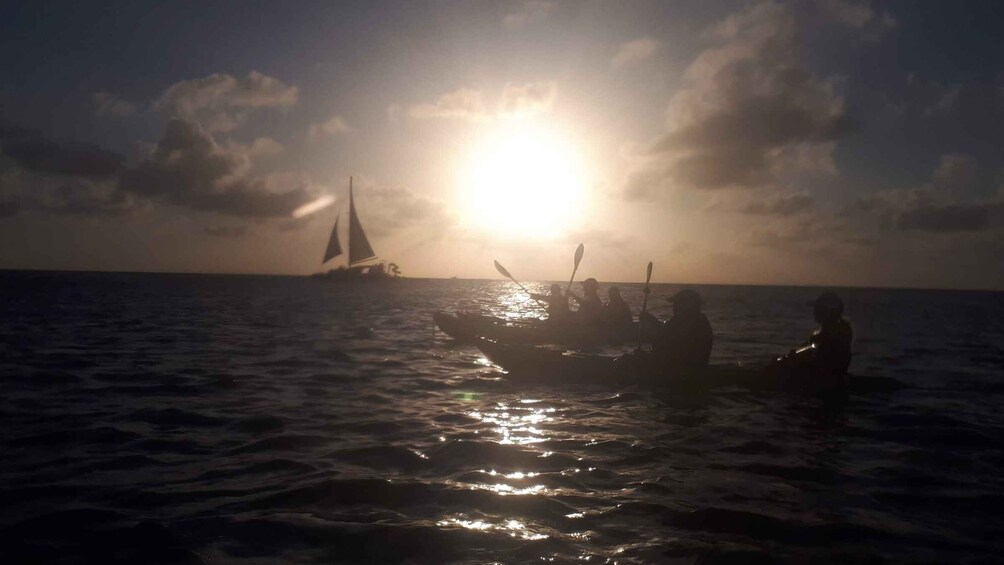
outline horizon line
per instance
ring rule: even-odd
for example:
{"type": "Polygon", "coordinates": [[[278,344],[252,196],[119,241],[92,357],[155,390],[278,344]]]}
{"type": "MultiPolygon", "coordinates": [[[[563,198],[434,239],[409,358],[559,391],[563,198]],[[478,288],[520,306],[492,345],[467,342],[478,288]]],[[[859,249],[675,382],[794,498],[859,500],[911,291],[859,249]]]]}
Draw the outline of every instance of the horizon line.
{"type": "MultiPolygon", "coordinates": [[[[229,272],[165,271],[119,270],[38,268],[20,268],[0,267],[0,272],[23,272],[85,274],[183,275],[253,277],[309,278],[316,274],[324,274],[325,271],[308,274],[229,272]]],[[[871,290],[945,291],[966,292],[1004,293],[1004,289],[984,288],[876,286],[860,285],[838,285],[779,283],[770,284],[758,283],[719,283],[697,282],[654,282],[650,284],[681,286],[729,286],[850,289],[871,290]]],[[[504,277],[494,278],[432,277],[420,277],[400,276],[401,279],[418,280],[431,280],[490,281],[510,281],[504,277]]],[[[644,285],[643,281],[602,281],[602,285],[644,285]]],[[[527,279],[520,282],[537,283],[556,283],[566,284],[567,281],[559,280],[527,279]]]]}

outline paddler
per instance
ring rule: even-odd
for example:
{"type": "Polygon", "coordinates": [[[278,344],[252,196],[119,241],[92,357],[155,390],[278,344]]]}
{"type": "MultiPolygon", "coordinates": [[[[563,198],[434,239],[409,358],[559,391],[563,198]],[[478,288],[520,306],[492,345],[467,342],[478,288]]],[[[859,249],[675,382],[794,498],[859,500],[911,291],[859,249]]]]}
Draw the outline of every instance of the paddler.
{"type": "Polygon", "coordinates": [[[613,286],[608,289],[608,301],[602,308],[600,318],[604,326],[613,330],[630,327],[633,323],[633,315],[629,306],[623,299],[617,286],[613,286]]]}
{"type": "Polygon", "coordinates": [[[551,323],[563,323],[568,317],[570,312],[567,298],[562,292],[560,285],[556,284],[552,284],[550,288],[550,294],[546,295],[531,293],[532,298],[546,302],[547,306],[548,321],[551,323]]]}
{"type": "Polygon", "coordinates": [[[649,313],[643,313],[641,319],[642,326],[655,327],[651,356],[652,369],[663,375],[683,376],[708,366],[713,343],[713,333],[707,317],[701,312],[702,300],[699,294],[691,289],[684,289],[667,299],[673,306],[674,315],[664,323],[660,322],[649,313]]]}
{"type": "Polygon", "coordinates": [[[779,379],[778,385],[790,388],[805,388],[829,390],[843,388],[847,383],[847,372],[851,359],[851,345],[853,338],[853,331],[848,321],[843,318],[843,302],[834,292],[823,292],[812,302],[814,318],[819,326],[802,346],[777,360],[765,370],[767,375],[779,379]]]}
{"type": "Polygon", "coordinates": [[[580,297],[570,290],[567,293],[569,297],[577,302],[579,307],[576,312],[580,319],[585,321],[592,322],[600,321],[603,305],[598,293],[599,284],[595,278],[587,278],[581,283],[584,296],[580,297]]]}

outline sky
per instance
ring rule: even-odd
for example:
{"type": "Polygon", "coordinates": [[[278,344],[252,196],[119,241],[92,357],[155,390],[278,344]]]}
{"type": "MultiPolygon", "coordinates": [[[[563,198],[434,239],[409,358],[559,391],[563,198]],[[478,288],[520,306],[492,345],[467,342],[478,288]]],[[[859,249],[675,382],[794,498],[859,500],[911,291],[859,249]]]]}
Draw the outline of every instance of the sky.
{"type": "Polygon", "coordinates": [[[349,176],[361,222],[380,260],[397,263],[406,277],[495,278],[494,258],[521,280],[566,280],[578,242],[587,249],[578,274],[606,281],[641,281],[651,260],[656,282],[1004,289],[1004,11],[997,2],[823,0],[791,2],[640,2],[534,0],[513,2],[56,2],[0,2],[0,269],[309,274],[346,264],[344,257],[320,264],[336,216],[347,226],[349,176]]]}

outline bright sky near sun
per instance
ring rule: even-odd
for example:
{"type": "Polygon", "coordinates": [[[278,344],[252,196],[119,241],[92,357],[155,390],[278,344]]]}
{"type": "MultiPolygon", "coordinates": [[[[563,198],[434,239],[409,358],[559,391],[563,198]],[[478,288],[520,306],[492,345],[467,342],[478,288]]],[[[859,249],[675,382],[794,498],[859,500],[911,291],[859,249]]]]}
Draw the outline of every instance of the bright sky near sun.
{"type": "Polygon", "coordinates": [[[337,215],[347,215],[348,176],[353,175],[359,217],[377,254],[411,276],[497,277],[492,261],[497,258],[521,279],[564,279],[578,242],[587,248],[579,275],[610,281],[641,281],[647,261],[655,261],[655,281],[678,282],[1004,288],[1004,57],[1001,10],[996,2],[875,2],[843,0],[788,2],[631,2],[534,0],[513,2],[267,2],[251,9],[244,3],[42,2],[6,3],[0,15],[0,268],[310,274],[345,263],[319,264],[337,215]]]}

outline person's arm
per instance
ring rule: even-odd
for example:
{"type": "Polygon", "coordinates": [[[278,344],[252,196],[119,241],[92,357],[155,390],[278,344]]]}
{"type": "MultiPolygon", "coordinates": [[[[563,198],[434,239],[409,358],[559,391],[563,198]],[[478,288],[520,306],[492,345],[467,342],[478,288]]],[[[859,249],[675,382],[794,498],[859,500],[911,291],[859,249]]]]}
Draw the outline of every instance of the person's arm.
{"type": "Polygon", "coordinates": [[[569,289],[566,293],[567,297],[574,299],[577,303],[581,305],[583,301],[584,300],[575,294],[575,293],[570,290],[569,289]]]}

